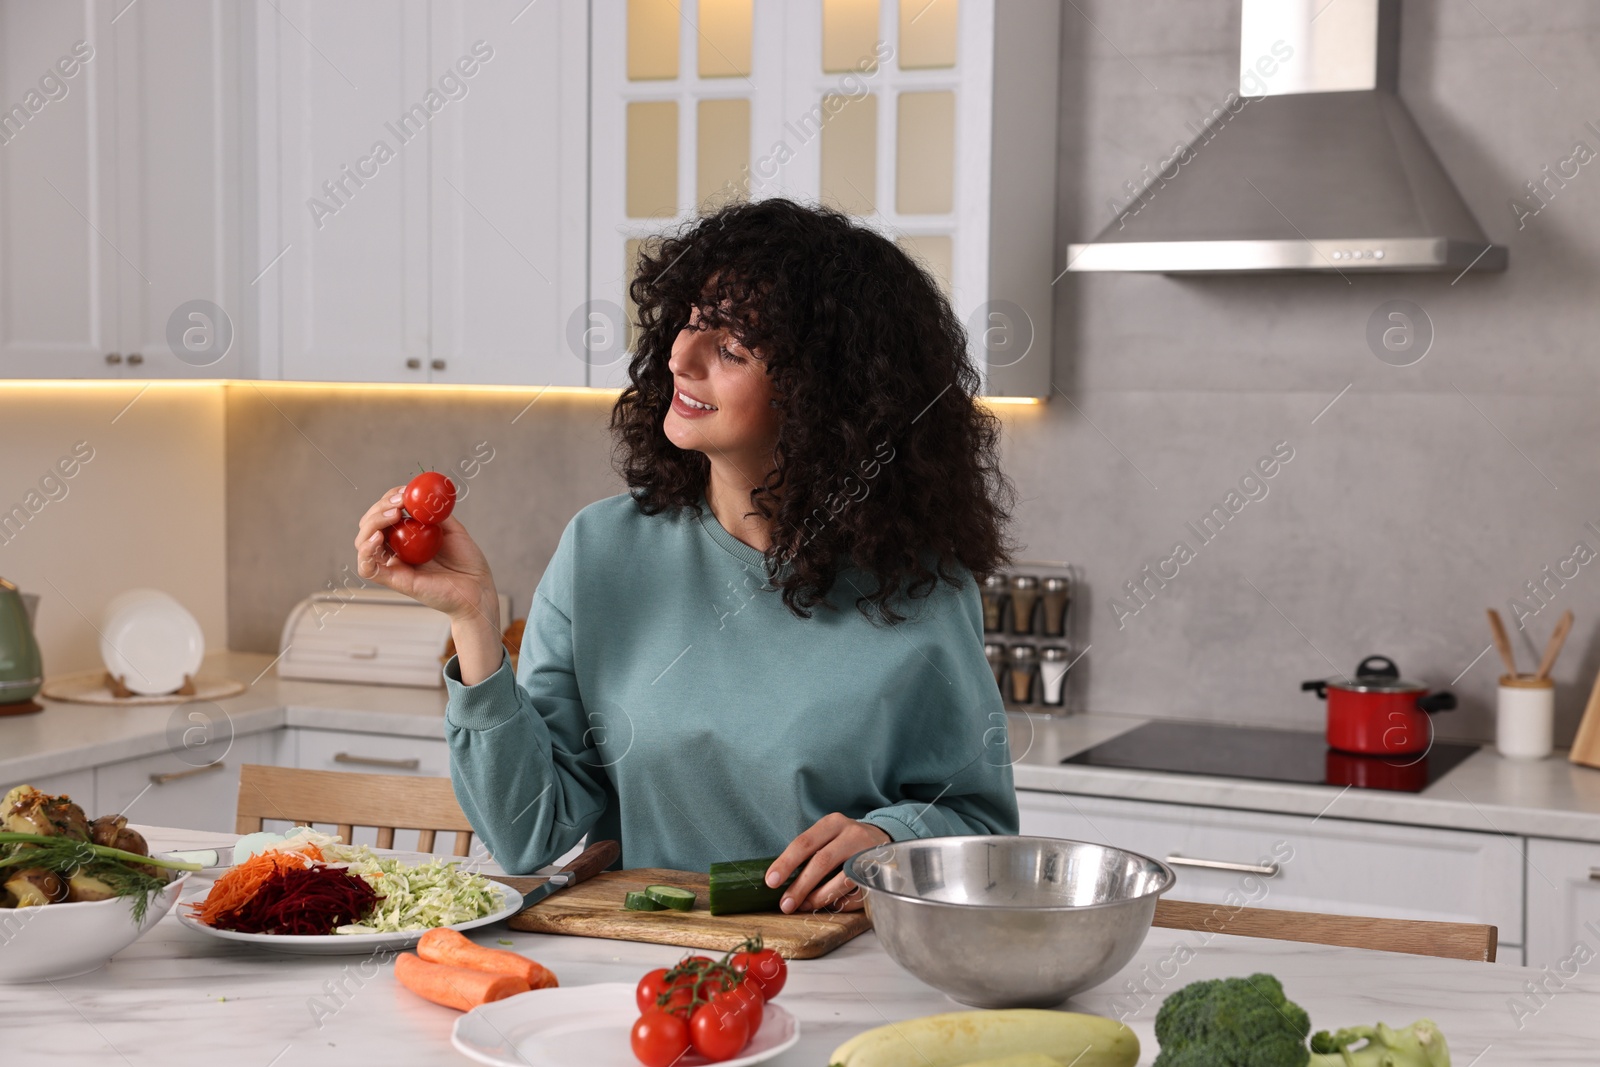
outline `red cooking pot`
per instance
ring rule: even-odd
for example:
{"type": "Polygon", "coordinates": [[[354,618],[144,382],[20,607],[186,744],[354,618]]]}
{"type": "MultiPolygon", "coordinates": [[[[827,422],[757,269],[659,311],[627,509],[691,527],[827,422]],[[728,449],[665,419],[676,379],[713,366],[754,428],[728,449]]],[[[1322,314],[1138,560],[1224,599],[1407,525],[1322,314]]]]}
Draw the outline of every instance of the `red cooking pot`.
{"type": "Polygon", "coordinates": [[[1304,681],[1301,689],[1315,692],[1328,703],[1327,742],[1335,750],[1364,755],[1400,755],[1424,752],[1430,747],[1433,735],[1430,713],[1455,709],[1457,699],[1449,692],[1431,693],[1427,686],[1403,680],[1393,660],[1377,655],[1365,658],[1358,667],[1355,678],[1304,681]]]}

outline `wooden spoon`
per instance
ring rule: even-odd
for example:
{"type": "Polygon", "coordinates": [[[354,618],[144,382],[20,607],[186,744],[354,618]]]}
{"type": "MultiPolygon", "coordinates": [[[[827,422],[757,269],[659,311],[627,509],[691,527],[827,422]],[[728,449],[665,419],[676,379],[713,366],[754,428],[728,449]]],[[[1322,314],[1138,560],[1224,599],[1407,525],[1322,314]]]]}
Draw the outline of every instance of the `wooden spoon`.
{"type": "Polygon", "coordinates": [[[1572,610],[1566,610],[1560,618],[1550,638],[1535,677],[1541,680],[1547,679],[1556,659],[1560,652],[1574,622],[1572,610]]]}
{"type": "Polygon", "coordinates": [[[1515,678],[1518,674],[1511,644],[1498,612],[1491,607],[1487,612],[1491,628],[1494,643],[1510,675],[1515,678]]]}

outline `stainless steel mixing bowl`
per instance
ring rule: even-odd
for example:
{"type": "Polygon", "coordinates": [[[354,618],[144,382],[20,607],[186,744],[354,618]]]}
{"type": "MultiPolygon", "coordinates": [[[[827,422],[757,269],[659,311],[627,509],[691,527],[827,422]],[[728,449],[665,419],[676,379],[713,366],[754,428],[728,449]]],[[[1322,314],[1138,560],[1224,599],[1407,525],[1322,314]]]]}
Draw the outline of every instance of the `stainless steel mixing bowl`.
{"type": "Polygon", "coordinates": [[[958,1001],[983,1008],[1049,1007],[1114,975],[1136,953],[1149,931],[1158,897],[1175,883],[1174,871],[1154,859],[1112,847],[1055,838],[1007,836],[959,836],[888,843],[853,856],[845,865],[846,876],[866,890],[865,906],[881,944],[896,963],[958,1001]]]}

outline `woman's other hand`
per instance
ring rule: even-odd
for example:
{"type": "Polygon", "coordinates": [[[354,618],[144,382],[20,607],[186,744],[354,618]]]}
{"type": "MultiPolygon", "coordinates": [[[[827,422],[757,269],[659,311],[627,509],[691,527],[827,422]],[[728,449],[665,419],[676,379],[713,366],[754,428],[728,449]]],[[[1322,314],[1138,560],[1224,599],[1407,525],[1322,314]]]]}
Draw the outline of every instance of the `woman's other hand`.
{"type": "Polygon", "coordinates": [[[769,868],[766,878],[769,887],[781,886],[791,872],[804,865],[780,902],[780,910],[786,913],[827,909],[838,911],[860,910],[863,897],[857,886],[841,872],[824,882],[820,881],[852,855],[890,841],[890,835],[876,826],[854,820],[841,813],[835,812],[825,816],[793,840],[769,868]]]}
{"type": "Polygon", "coordinates": [[[401,503],[404,486],[396,486],[384,493],[359,520],[355,544],[357,551],[357,576],[384,585],[448,615],[454,621],[476,621],[498,635],[500,628],[497,594],[487,560],[462,524],[452,516],[439,525],[441,540],[438,553],[429,562],[413,566],[399,559],[386,543],[384,531],[402,519],[401,503]]]}

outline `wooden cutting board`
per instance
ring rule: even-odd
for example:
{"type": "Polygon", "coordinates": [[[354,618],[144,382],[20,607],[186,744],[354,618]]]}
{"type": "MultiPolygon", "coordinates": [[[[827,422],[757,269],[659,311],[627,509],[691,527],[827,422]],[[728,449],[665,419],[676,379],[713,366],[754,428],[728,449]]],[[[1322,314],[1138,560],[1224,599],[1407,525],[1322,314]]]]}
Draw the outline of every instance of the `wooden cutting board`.
{"type": "Polygon", "coordinates": [[[766,945],[790,960],[822,957],[871,927],[865,912],[783,914],[775,912],[712,916],[707,908],[708,876],[704,873],[644,868],[601,873],[571,888],[560,890],[508,920],[510,927],[523,931],[632,941],[726,951],[758,932],[766,945]],[[639,891],[654,883],[685,887],[698,895],[692,911],[629,912],[621,904],[627,891],[639,891]]]}

